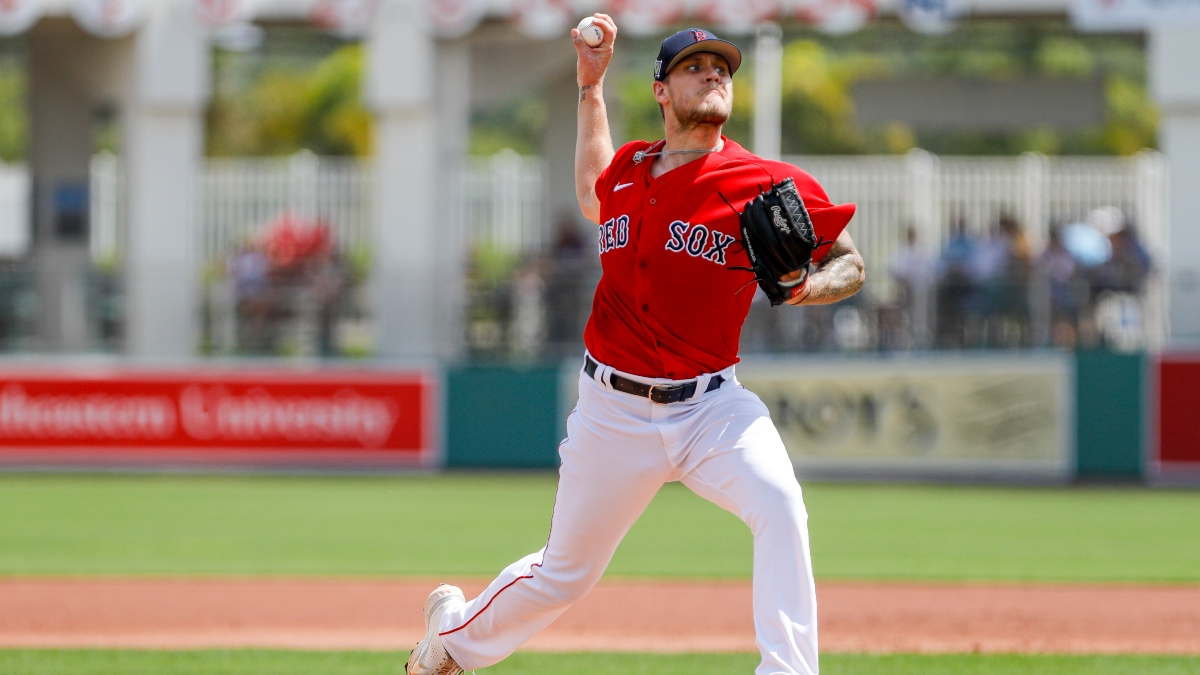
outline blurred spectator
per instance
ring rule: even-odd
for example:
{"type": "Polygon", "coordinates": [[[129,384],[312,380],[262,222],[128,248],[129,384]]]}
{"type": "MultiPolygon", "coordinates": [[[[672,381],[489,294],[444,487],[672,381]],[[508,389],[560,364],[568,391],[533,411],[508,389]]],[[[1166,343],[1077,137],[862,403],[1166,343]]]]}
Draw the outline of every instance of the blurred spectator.
{"type": "Polygon", "coordinates": [[[285,213],[271,222],[261,236],[261,246],[265,251],[273,274],[288,276],[300,274],[309,261],[329,253],[333,247],[332,237],[328,226],[319,221],[306,219],[289,213],[285,213]]]}
{"type": "MultiPolygon", "coordinates": [[[[1008,243],[1003,231],[997,226],[992,229],[989,234],[974,246],[972,255],[969,260],[969,273],[973,282],[981,287],[990,286],[1003,279],[1008,255],[1008,243]]],[[[979,300],[976,304],[976,309],[984,309],[987,304],[979,300]]]]}
{"type": "MultiPolygon", "coordinates": [[[[888,299],[864,293],[836,306],[784,310],[769,307],[760,293],[750,308],[740,344],[744,353],[779,353],[819,351],[903,350],[937,348],[1017,348],[1034,346],[1134,348],[1144,339],[1142,298],[1152,262],[1134,227],[1126,225],[1116,209],[1105,209],[1102,215],[1064,226],[1051,223],[1045,248],[1037,252],[1021,222],[1006,213],[996,219],[985,237],[970,231],[964,217],[952,219],[941,251],[921,238],[916,227],[906,226],[902,240],[885,264],[897,291],[888,299]]],[[[515,252],[496,257],[507,262],[486,273],[485,256],[473,256],[473,287],[468,315],[468,341],[475,357],[561,358],[577,353],[599,267],[589,226],[580,225],[575,214],[563,213],[558,220],[547,256],[518,265],[515,252]]]]}
{"type": "Polygon", "coordinates": [[[1100,337],[1109,347],[1124,351],[1132,350],[1141,346],[1143,334],[1143,316],[1141,297],[1152,266],[1151,258],[1137,236],[1135,227],[1126,221],[1119,210],[1111,207],[1092,216],[1108,234],[1111,254],[1108,260],[1096,268],[1093,275],[1092,292],[1095,299],[1094,315],[1096,327],[1100,337]]]}
{"type": "Polygon", "coordinates": [[[1008,255],[1008,244],[1003,232],[996,225],[975,247],[969,266],[969,270],[973,286],[966,305],[966,319],[964,327],[964,346],[976,347],[986,345],[988,331],[1004,302],[1006,279],[1005,275],[1008,255]]]}
{"type": "Polygon", "coordinates": [[[1111,220],[1103,210],[1096,210],[1087,220],[1066,225],[1062,233],[1063,245],[1070,253],[1077,266],[1078,273],[1086,286],[1076,318],[1077,345],[1087,348],[1098,346],[1099,338],[1094,319],[1096,298],[1095,287],[1100,268],[1111,259],[1112,245],[1106,234],[1096,227],[1106,228],[1111,220]]]}
{"type": "Polygon", "coordinates": [[[233,287],[236,328],[233,332],[234,344],[224,346],[243,353],[270,354],[288,353],[333,356],[339,353],[336,337],[337,326],[351,281],[349,272],[340,253],[335,246],[330,228],[322,222],[285,213],[269,223],[254,241],[237,249],[226,261],[226,270],[233,287]]]}
{"type": "MultiPolygon", "coordinates": [[[[577,224],[575,214],[562,212],[556,221],[554,242],[545,279],[545,293],[546,315],[545,338],[555,355],[562,356],[582,350],[582,333],[590,308],[591,295],[595,285],[598,260],[594,247],[589,245],[594,239],[584,237],[582,228],[577,224]]],[[[594,225],[588,224],[589,229],[594,230],[594,225]]]]}
{"type": "Polygon", "coordinates": [[[947,347],[960,347],[965,345],[967,317],[971,312],[976,288],[974,264],[977,259],[978,241],[967,233],[965,221],[960,217],[951,223],[949,236],[940,254],[937,294],[937,344],[947,347]]]}
{"type": "Polygon", "coordinates": [[[1046,293],[1049,307],[1050,338],[1055,347],[1074,348],[1078,339],[1076,327],[1078,322],[1080,307],[1087,297],[1087,288],[1077,272],[1078,266],[1075,259],[1063,244],[1062,227],[1055,225],[1050,228],[1047,246],[1038,260],[1039,275],[1046,293]]]}
{"type": "Polygon", "coordinates": [[[931,324],[931,297],[937,274],[937,260],[920,244],[916,228],[910,225],[906,230],[904,245],[893,254],[889,264],[889,272],[899,287],[900,293],[897,303],[903,314],[904,330],[908,337],[907,344],[897,344],[897,340],[881,340],[884,346],[928,348],[930,344],[929,328],[931,324]]]}
{"type": "Polygon", "coordinates": [[[1087,222],[1071,223],[1062,230],[1062,237],[1064,246],[1071,254],[1074,259],[1084,268],[1094,268],[1108,261],[1112,254],[1111,243],[1107,237],[1087,222]]]}
{"type": "MultiPolygon", "coordinates": [[[[1077,344],[1084,347],[1095,347],[1103,344],[1120,349],[1135,349],[1143,340],[1142,300],[1145,284],[1152,267],[1150,256],[1138,238],[1134,227],[1127,222],[1119,207],[1109,206],[1093,210],[1085,221],[1073,223],[1064,228],[1061,235],[1062,245],[1070,254],[1075,264],[1074,297],[1077,303],[1077,310],[1073,318],[1077,344]]],[[[1055,325],[1056,338],[1066,330],[1055,325]]]]}
{"type": "Polygon", "coordinates": [[[235,303],[237,318],[236,339],[239,349],[254,352],[266,351],[272,342],[268,333],[271,306],[269,294],[268,261],[264,252],[253,246],[242,246],[232,255],[228,263],[229,274],[233,277],[235,293],[235,303]]]}
{"type": "Polygon", "coordinates": [[[1141,294],[1152,267],[1152,262],[1149,254],[1138,238],[1135,227],[1131,224],[1126,224],[1120,229],[1112,233],[1109,237],[1112,253],[1108,261],[1099,267],[1096,277],[1096,292],[1109,291],[1136,294],[1141,294]]]}
{"type": "Polygon", "coordinates": [[[510,328],[510,342],[512,355],[526,359],[537,357],[540,353],[545,337],[545,313],[544,300],[546,285],[534,262],[518,269],[511,283],[512,303],[512,320],[510,328]]]}
{"type": "Polygon", "coordinates": [[[1001,262],[997,274],[989,283],[990,290],[987,344],[991,346],[1015,347],[1026,344],[1029,333],[1029,287],[1033,255],[1031,246],[1023,229],[1015,218],[1006,214],[998,219],[995,238],[1002,251],[1001,262]]]}
{"type": "Polygon", "coordinates": [[[341,256],[336,250],[328,249],[313,257],[306,267],[306,283],[317,302],[317,353],[324,357],[337,356],[340,350],[336,338],[336,326],[341,313],[342,305],[348,286],[349,276],[341,256]]]}

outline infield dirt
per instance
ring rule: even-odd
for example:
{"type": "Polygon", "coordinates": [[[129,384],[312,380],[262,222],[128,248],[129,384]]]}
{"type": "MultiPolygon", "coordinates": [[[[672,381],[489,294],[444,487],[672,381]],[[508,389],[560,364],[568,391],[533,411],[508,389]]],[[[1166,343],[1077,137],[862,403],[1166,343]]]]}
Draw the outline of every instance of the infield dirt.
{"type": "MultiPolygon", "coordinates": [[[[402,649],[414,644],[424,633],[420,609],[434,582],[377,580],[229,579],[138,580],[7,579],[0,580],[0,647],[124,647],[178,649],[212,647],[265,647],[315,649],[402,649]]],[[[822,650],[833,652],[1007,652],[1200,654],[1200,586],[1058,585],[827,582],[818,584],[822,650]]],[[[525,648],[550,651],[754,651],[750,585],[745,582],[672,582],[606,581],[525,648]]],[[[482,581],[446,579],[461,584],[469,596],[484,589],[482,581]]]]}

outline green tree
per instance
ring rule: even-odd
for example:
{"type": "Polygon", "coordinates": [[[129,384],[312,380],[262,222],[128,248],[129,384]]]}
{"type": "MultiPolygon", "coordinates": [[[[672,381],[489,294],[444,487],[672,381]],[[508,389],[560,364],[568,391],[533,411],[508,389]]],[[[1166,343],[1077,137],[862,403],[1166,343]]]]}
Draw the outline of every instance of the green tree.
{"type": "Polygon", "coordinates": [[[372,118],[361,99],[363,57],[360,45],[347,45],[335,51],[311,69],[301,70],[275,67],[262,74],[243,91],[219,92],[209,112],[208,153],[217,156],[290,154],[305,149],[321,155],[369,156],[372,148],[372,118]]]}
{"type": "Polygon", "coordinates": [[[472,119],[469,154],[480,156],[488,156],[509,148],[523,155],[534,155],[538,154],[548,114],[546,103],[541,92],[524,93],[503,105],[474,113],[472,119]]]}
{"type": "Polygon", "coordinates": [[[29,128],[29,122],[26,104],[27,77],[24,63],[19,58],[0,58],[0,161],[15,162],[24,160],[26,156],[29,128]]]}
{"type": "Polygon", "coordinates": [[[853,154],[865,151],[865,136],[855,125],[853,100],[849,89],[854,81],[871,69],[871,60],[831,56],[823,45],[813,40],[799,40],[786,44],[783,61],[784,80],[782,106],[783,123],[782,134],[783,152],[791,154],[853,154]]]}

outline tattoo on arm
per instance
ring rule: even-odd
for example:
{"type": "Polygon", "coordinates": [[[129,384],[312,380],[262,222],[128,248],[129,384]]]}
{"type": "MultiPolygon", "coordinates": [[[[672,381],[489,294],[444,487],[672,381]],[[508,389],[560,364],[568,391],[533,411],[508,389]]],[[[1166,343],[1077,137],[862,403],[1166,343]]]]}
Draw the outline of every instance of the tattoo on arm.
{"type": "Polygon", "coordinates": [[[585,85],[579,88],[579,102],[581,103],[587,99],[587,92],[592,89],[592,85],[585,85]]]}
{"type": "Polygon", "coordinates": [[[839,301],[853,295],[860,290],[864,282],[863,260],[858,252],[851,246],[847,246],[840,240],[834,242],[830,250],[814,272],[810,280],[810,292],[805,304],[827,304],[839,301]]]}

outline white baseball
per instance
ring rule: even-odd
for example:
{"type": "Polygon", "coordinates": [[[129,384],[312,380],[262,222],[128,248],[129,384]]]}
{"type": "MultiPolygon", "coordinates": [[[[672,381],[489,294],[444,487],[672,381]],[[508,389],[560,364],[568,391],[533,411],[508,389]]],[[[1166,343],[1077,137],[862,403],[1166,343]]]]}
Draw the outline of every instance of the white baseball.
{"type": "Polygon", "coordinates": [[[595,24],[593,17],[586,17],[577,26],[583,40],[588,47],[592,48],[596,48],[600,46],[603,40],[603,33],[599,27],[595,24]]]}

